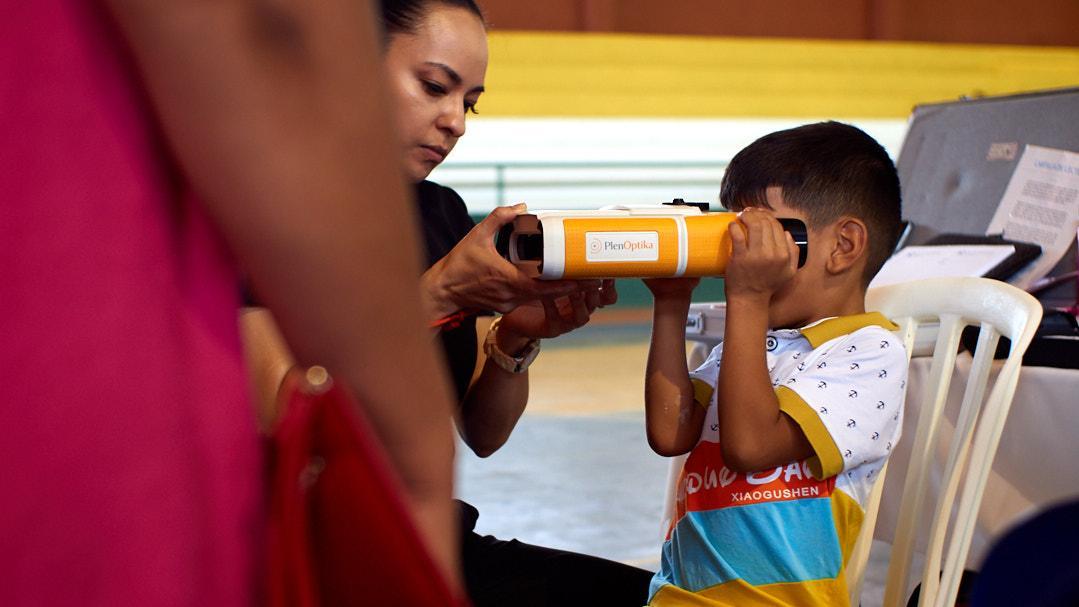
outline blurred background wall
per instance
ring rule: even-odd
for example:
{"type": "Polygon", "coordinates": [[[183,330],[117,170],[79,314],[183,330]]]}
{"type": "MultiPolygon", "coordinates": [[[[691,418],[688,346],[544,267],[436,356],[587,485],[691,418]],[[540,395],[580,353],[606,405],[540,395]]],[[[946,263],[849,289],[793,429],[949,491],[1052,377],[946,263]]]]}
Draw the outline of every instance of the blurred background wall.
{"type": "Polygon", "coordinates": [[[488,0],[482,4],[496,30],[526,30],[608,32],[651,34],[945,42],[1067,46],[1079,44],[1079,4],[1073,0],[1046,0],[1002,1],[968,0],[772,0],[757,2],[734,0],[670,0],[662,2],[639,0],[546,0],[539,2],[516,0],[488,0]]]}
{"type": "MultiPolygon", "coordinates": [[[[609,204],[652,204],[677,198],[716,203],[723,169],[735,152],[767,132],[829,118],[856,124],[878,139],[895,159],[900,154],[908,115],[919,104],[1079,85],[1079,0],[976,1],[972,0],[771,0],[764,2],[735,2],[728,0],[544,0],[480,0],[490,23],[490,66],[478,116],[470,117],[467,134],[432,178],[459,190],[477,219],[495,206],[523,201],[535,209],[594,208],[609,204]]],[[[625,304],[648,303],[638,281],[627,281],[625,304]]],[[[722,294],[720,281],[707,281],[697,293],[697,300],[719,299],[722,294]]]]}

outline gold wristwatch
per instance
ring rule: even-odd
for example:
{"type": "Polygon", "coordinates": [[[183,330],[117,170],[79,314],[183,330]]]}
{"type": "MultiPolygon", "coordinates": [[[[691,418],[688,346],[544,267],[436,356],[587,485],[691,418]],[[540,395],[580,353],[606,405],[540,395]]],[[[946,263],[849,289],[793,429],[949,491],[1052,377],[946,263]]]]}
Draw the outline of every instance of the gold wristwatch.
{"type": "Polygon", "coordinates": [[[486,356],[501,368],[511,373],[518,374],[525,372],[535,359],[540,350],[540,340],[532,339],[518,352],[516,356],[512,356],[504,352],[498,347],[496,339],[498,327],[503,318],[499,317],[493,321],[487,333],[483,346],[483,350],[486,356]]]}

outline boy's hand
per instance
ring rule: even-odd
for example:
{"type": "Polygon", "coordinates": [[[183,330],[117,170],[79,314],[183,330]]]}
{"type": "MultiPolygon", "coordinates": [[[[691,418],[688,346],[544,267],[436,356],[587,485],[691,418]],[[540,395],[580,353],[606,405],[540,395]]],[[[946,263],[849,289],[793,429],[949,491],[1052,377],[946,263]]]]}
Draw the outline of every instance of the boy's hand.
{"type": "Polygon", "coordinates": [[[689,299],[693,291],[700,281],[700,278],[651,278],[642,280],[656,300],[667,299],[689,299]]]}
{"type": "Polygon", "coordinates": [[[740,213],[738,222],[732,223],[729,229],[732,242],[732,252],[726,271],[725,287],[727,298],[748,297],[770,300],[772,294],[792,278],[797,270],[799,252],[790,234],[784,230],[771,210],[750,207],[740,213]]]}

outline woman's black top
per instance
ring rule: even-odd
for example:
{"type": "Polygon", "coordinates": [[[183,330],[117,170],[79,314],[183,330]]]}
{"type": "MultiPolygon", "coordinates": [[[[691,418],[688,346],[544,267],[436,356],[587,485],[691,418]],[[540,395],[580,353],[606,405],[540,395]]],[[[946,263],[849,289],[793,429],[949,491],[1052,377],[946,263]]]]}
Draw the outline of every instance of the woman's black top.
{"type": "MultiPolygon", "coordinates": [[[[464,201],[454,190],[429,181],[423,181],[415,186],[415,196],[421,220],[423,238],[427,254],[425,270],[447,254],[475,225],[468,213],[464,201]]],[[[463,399],[469,385],[477,357],[477,341],[475,333],[475,316],[469,316],[455,328],[442,331],[441,338],[447,361],[455,386],[458,403],[463,399]]],[[[261,305],[245,283],[240,288],[245,307],[261,305]]]]}
{"type": "MultiPolygon", "coordinates": [[[[423,181],[416,185],[416,199],[421,220],[423,238],[426,248],[427,258],[425,268],[430,267],[449,252],[475,225],[468,213],[464,201],[454,190],[429,181],[423,181]]],[[[477,340],[475,330],[475,316],[469,316],[455,328],[441,331],[441,339],[447,361],[455,385],[458,402],[462,400],[467,390],[477,360],[477,340]]]]}

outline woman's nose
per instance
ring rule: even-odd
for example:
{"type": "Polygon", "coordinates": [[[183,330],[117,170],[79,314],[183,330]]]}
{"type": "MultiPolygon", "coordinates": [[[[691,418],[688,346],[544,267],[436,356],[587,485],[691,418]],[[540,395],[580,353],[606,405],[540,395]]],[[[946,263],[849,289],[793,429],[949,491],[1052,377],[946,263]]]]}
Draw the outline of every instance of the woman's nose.
{"type": "Polygon", "coordinates": [[[439,116],[438,127],[448,131],[454,137],[461,137],[465,132],[466,126],[465,109],[462,102],[452,102],[446,104],[439,116]]]}

